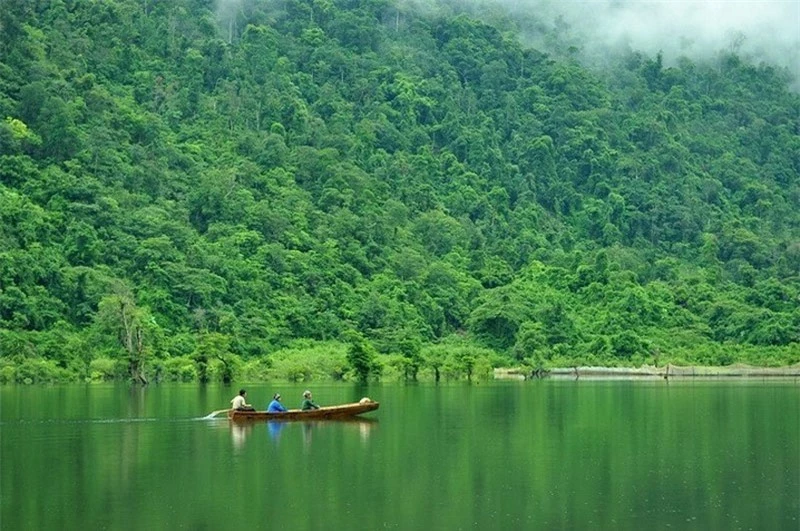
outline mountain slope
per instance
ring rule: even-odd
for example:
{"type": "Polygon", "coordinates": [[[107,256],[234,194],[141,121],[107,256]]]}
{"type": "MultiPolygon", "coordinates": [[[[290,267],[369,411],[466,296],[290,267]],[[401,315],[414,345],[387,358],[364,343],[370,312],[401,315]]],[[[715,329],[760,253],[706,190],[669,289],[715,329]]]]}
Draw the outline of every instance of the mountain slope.
{"type": "Polygon", "coordinates": [[[482,18],[446,5],[427,13],[409,11],[388,2],[236,2],[223,5],[188,0],[172,2],[15,2],[0,13],[0,312],[2,371],[5,380],[98,377],[161,371],[170,377],[205,378],[208,364],[273,359],[273,352],[299,339],[349,342],[353,332],[399,363],[408,376],[431,363],[425,346],[438,342],[485,347],[529,363],[748,362],[766,364],[800,362],[800,136],[800,100],[782,71],[725,53],[708,65],[684,59],[674,68],[636,52],[612,59],[610,71],[593,72],[572,59],[522,47],[514,24],[499,12],[482,18]]]}

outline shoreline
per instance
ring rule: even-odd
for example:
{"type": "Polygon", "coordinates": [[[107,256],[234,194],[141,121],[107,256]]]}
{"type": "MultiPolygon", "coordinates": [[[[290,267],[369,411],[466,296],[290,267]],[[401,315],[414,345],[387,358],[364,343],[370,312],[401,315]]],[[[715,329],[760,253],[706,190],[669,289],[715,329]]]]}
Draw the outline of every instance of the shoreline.
{"type": "Polygon", "coordinates": [[[579,366],[575,367],[544,369],[540,371],[526,370],[519,368],[499,368],[494,370],[494,379],[516,379],[520,380],[552,378],[559,379],[654,379],[721,378],[800,378],[800,364],[782,367],[760,367],[742,364],[736,364],[728,366],[680,366],[669,364],[659,367],[651,366],[629,367],[579,366]]]}

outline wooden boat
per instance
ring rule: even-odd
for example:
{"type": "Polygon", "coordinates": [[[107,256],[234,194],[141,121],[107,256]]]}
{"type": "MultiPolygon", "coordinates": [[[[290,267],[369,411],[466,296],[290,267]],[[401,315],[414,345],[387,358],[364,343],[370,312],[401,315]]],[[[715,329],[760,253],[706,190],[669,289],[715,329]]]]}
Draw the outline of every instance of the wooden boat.
{"type": "Polygon", "coordinates": [[[231,420],[238,421],[261,420],[274,421],[328,420],[333,420],[346,419],[372,411],[376,410],[380,407],[378,402],[371,401],[369,402],[360,402],[333,406],[321,407],[315,410],[304,410],[294,409],[283,412],[228,410],[227,416],[231,420]]]}

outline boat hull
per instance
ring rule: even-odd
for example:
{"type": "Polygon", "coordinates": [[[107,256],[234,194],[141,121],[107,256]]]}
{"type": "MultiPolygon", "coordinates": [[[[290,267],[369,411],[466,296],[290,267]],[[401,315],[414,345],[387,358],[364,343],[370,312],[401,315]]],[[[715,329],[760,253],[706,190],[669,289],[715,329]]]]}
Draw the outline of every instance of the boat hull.
{"type": "Polygon", "coordinates": [[[379,402],[370,402],[360,403],[356,403],[333,406],[321,407],[315,410],[303,410],[295,409],[282,412],[228,410],[227,416],[230,420],[239,421],[287,421],[310,420],[332,420],[347,419],[372,411],[379,409],[379,402]]]}

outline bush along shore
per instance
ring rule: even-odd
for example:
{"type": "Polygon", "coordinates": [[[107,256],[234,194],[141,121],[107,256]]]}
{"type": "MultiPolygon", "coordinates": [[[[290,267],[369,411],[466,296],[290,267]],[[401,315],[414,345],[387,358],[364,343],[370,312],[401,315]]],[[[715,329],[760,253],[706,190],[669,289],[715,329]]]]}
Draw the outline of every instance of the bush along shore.
{"type": "Polygon", "coordinates": [[[702,349],[694,349],[668,357],[662,354],[618,360],[581,355],[572,356],[538,355],[517,359],[504,353],[463,341],[451,341],[436,345],[426,345],[406,352],[380,353],[370,341],[357,334],[351,334],[348,342],[299,340],[268,355],[246,358],[221,349],[203,348],[181,356],[154,355],[134,360],[124,353],[112,352],[67,356],[57,359],[17,356],[0,357],[0,384],[52,384],[56,383],[130,381],[140,384],[167,382],[229,383],[277,380],[298,382],[323,381],[395,382],[402,381],[485,381],[495,379],[571,378],[668,378],[707,377],[800,377],[800,363],[796,353],[783,349],[765,354],[762,349],[735,351],[731,354],[711,356],[702,349]],[[724,364],[732,355],[737,361],[724,364]]]}

